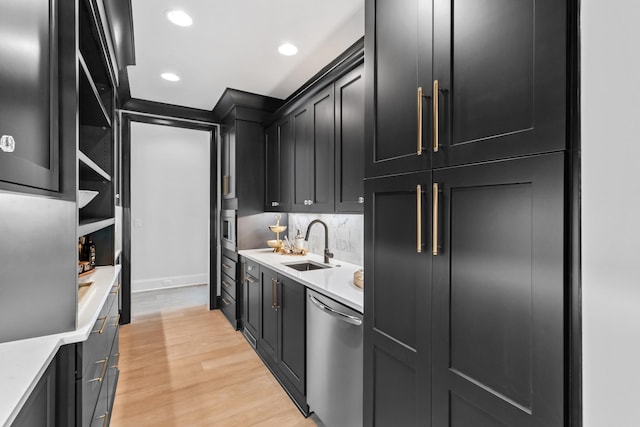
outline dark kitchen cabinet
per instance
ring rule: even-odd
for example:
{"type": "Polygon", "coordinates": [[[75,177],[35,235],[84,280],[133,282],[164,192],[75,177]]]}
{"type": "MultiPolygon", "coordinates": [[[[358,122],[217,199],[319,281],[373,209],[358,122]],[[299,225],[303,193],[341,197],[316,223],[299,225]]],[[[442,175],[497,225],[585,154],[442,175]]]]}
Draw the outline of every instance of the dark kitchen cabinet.
{"type": "Polygon", "coordinates": [[[365,269],[366,273],[364,348],[364,425],[422,425],[430,418],[431,266],[431,211],[432,196],[430,171],[379,179],[370,179],[365,182],[365,269]]]}
{"type": "Polygon", "coordinates": [[[308,414],[308,408],[305,395],[306,367],[306,313],[305,290],[304,286],[265,267],[260,266],[262,297],[261,334],[257,349],[260,354],[303,413],[308,414]]]}
{"type": "Polygon", "coordinates": [[[242,258],[242,267],[244,272],[242,298],[243,302],[242,309],[242,319],[243,333],[251,345],[256,348],[261,326],[261,288],[259,264],[246,258],[242,258]]]}
{"type": "Polygon", "coordinates": [[[0,77],[0,188],[30,192],[34,189],[58,191],[60,182],[59,143],[60,139],[58,118],[61,105],[58,95],[59,86],[58,75],[58,2],[51,0],[7,0],[0,5],[0,26],[3,32],[3,42],[6,48],[0,51],[1,72],[0,77]]]}
{"type": "Polygon", "coordinates": [[[59,405],[56,401],[57,397],[56,392],[56,359],[54,359],[44,373],[25,403],[14,421],[11,425],[13,427],[52,427],[56,426],[56,412],[59,405]]]}
{"type": "Polygon", "coordinates": [[[366,176],[378,176],[443,166],[464,164],[560,150],[566,146],[566,3],[550,0],[531,2],[498,2],[449,1],[433,2],[412,0],[368,0],[366,4],[366,29],[367,33],[366,54],[376,66],[369,69],[368,81],[367,141],[372,141],[366,152],[366,176]]]}
{"type": "Polygon", "coordinates": [[[241,299],[241,287],[237,286],[238,257],[236,252],[223,247],[222,251],[220,268],[221,298],[221,309],[235,330],[240,329],[241,309],[239,302],[241,299]]]}
{"type": "Polygon", "coordinates": [[[312,98],[304,105],[292,113],[294,152],[293,197],[292,210],[296,212],[332,212],[334,208],[334,100],[333,85],[330,85],[312,98]]]}
{"type": "Polygon", "coordinates": [[[291,203],[293,183],[293,152],[292,121],[288,114],[268,128],[265,134],[266,153],[265,180],[265,212],[287,212],[291,210],[291,203]]]}
{"type": "Polygon", "coordinates": [[[363,212],[364,202],[364,149],[365,145],[364,132],[365,128],[364,121],[365,106],[364,101],[364,63],[334,83],[335,93],[335,124],[336,128],[335,137],[335,212],[354,212],[359,213],[363,212]]]}
{"type": "Polygon", "coordinates": [[[440,230],[438,254],[433,257],[433,406],[433,426],[456,425],[563,426],[565,421],[564,402],[565,361],[564,244],[565,227],[564,180],[564,153],[558,153],[433,171],[433,180],[439,188],[438,219],[436,223],[440,230]]]}
{"type": "Polygon", "coordinates": [[[223,199],[234,199],[236,196],[235,186],[236,188],[236,162],[235,158],[236,154],[235,146],[236,142],[236,132],[235,123],[231,123],[233,124],[221,126],[221,186],[222,184],[221,194],[223,199]]]}

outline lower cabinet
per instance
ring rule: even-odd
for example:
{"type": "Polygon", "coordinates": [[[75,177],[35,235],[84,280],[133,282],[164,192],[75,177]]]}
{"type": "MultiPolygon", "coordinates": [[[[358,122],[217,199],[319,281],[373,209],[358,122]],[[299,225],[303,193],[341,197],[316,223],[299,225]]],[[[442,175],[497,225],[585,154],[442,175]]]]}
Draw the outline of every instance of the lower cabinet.
{"type": "Polygon", "coordinates": [[[254,347],[265,363],[304,415],[308,415],[308,406],[306,402],[306,317],[305,286],[279,274],[264,266],[246,259],[242,261],[245,265],[243,302],[244,334],[247,339],[254,347]]]}
{"type": "Polygon", "coordinates": [[[119,330],[118,291],[114,290],[108,297],[98,318],[87,340],[81,343],[75,344],[76,348],[76,426],[80,427],[97,426],[108,426],[119,374],[118,366],[119,354],[119,330]]]}
{"type": "Polygon", "coordinates": [[[56,358],[50,364],[11,426],[14,427],[53,427],[57,425],[56,420],[56,410],[57,406],[56,399],[56,358]]]}
{"type": "Polygon", "coordinates": [[[238,256],[236,252],[227,249],[223,249],[221,264],[221,309],[231,324],[236,330],[240,328],[239,319],[240,321],[240,307],[238,303],[238,294],[240,290],[236,280],[237,274],[238,256]]]}

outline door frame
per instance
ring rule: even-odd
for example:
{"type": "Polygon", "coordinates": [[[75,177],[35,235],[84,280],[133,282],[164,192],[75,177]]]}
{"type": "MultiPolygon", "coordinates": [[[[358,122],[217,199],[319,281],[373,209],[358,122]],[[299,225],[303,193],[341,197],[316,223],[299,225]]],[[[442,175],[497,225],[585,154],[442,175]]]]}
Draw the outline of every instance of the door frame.
{"type": "Polygon", "coordinates": [[[170,111],[165,114],[148,113],[124,109],[117,109],[120,120],[120,163],[118,181],[120,188],[120,205],[122,209],[122,251],[120,256],[121,272],[122,300],[120,318],[120,324],[127,324],[131,322],[131,123],[136,122],[205,131],[210,133],[210,225],[209,248],[209,310],[219,309],[218,270],[220,253],[219,242],[219,226],[220,194],[218,182],[218,176],[220,153],[220,125],[213,122],[184,118],[172,115],[170,111]]]}

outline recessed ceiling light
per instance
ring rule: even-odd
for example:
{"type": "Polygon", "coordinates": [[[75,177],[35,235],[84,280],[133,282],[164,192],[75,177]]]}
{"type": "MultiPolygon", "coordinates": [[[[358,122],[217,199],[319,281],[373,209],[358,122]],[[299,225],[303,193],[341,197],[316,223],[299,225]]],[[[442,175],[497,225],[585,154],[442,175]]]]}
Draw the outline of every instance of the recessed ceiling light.
{"type": "Polygon", "coordinates": [[[173,73],[167,72],[161,74],[161,77],[167,81],[176,82],[180,80],[180,77],[173,73]]]}
{"type": "Polygon", "coordinates": [[[171,10],[166,12],[167,19],[176,25],[186,27],[192,25],[193,21],[191,17],[185,12],[181,10],[171,10]]]}
{"type": "Polygon", "coordinates": [[[278,47],[278,50],[282,55],[289,56],[295,55],[298,51],[297,47],[289,43],[284,43],[278,47]]]}

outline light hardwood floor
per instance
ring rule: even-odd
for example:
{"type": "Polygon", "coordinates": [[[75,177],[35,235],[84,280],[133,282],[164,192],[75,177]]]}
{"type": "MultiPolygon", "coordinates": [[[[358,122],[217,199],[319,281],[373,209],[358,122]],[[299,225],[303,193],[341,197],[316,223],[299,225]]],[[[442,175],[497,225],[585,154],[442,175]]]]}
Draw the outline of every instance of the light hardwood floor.
{"type": "Polygon", "coordinates": [[[311,418],[305,419],[242,335],[232,329],[221,311],[208,311],[205,303],[196,307],[171,309],[165,307],[160,311],[135,314],[131,324],[122,326],[120,330],[120,375],[111,422],[111,427],[172,426],[283,426],[316,426],[311,418]]]}

